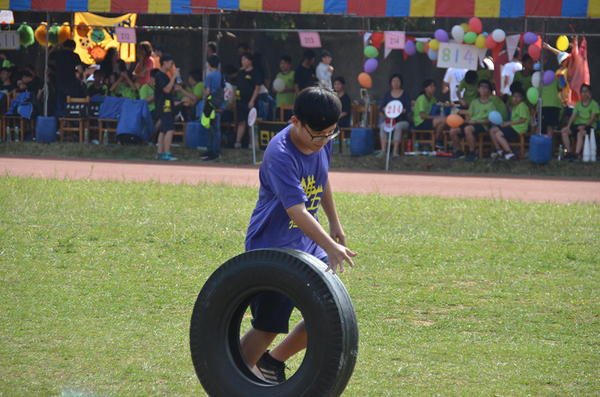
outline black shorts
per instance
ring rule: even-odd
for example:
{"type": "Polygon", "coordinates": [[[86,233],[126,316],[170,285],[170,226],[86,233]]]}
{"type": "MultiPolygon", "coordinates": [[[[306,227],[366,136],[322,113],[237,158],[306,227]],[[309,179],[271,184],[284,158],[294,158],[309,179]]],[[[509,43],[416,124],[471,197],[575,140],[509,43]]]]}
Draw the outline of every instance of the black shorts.
{"type": "Polygon", "coordinates": [[[561,109],[554,107],[542,107],[542,131],[545,133],[546,128],[549,126],[556,128],[559,124],[559,118],[561,109]]]}
{"type": "Polygon", "coordinates": [[[248,103],[244,103],[238,102],[236,103],[237,109],[236,107],[237,112],[236,116],[237,118],[237,122],[246,121],[247,121],[249,112],[250,111],[248,108],[248,103]]]}
{"type": "Polygon", "coordinates": [[[487,131],[483,125],[481,124],[467,124],[465,123],[460,126],[461,131],[462,132],[457,135],[461,138],[465,138],[465,131],[464,133],[465,127],[466,127],[470,125],[474,127],[473,137],[477,137],[480,133],[487,131]]]}
{"type": "MultiPolygon", "coordinates": [[[[289,334],[289,320],[295,306],[294,302],[281,293],[272,291],[268,291],[261,294],[253,300],[250,306],[253,318],[251,322],[254,329],[266,332],[289,334]]],[[[329,264],[328,258],[321,259],[325,264],[329,264]]]]}
{"type": "MultiPolygon", "coordinates": [[[[576,136],[578,133],[578,127],[581,125],[571,125],[570,129],[573,135],[576,136]]],[[[584,125],[587,133],[591,133],[591,126],[588,126],[584,125]]]]}
{"type": "Polygon", "coordinates": [[[515,137],[517,137],[519,134],[512,126],[508,126],[500,129],[502,132],[507,142],[509,142],[513,141],[515,137]]]}
{"type": "Polygon", "coordinates": [[[422,123],[415,127],[416,130],[433,130],[433,120],[431,119],[425,119],[422,123]]]}
{"type": "Polygon", "coordinates": [[[155,109],[151,111],[151,116],[153,121],[155,122],[159,120],[160,118],[160,116],[158,114],[158,109],[155,109]]]}
{"type": "Polygon", "coordinates": [[[163,113],[160,118],[161,124],[160,132],[161,132],[165,133],[169,131],[174,131],[175,129],[174,119],[172,113],[163,113]]]}

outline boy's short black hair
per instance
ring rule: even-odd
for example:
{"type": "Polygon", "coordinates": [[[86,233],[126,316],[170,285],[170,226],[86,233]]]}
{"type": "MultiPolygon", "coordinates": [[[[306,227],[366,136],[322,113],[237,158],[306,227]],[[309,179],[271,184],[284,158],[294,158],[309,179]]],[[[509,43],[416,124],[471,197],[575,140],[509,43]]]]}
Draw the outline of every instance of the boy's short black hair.
{"type": "Polygon", "coordinates": [[[523,84],[520,82],[514,82],[510,85],[509,89],[511,93],[515,92],[516,90],[520,90],[524,92],[525,92],[525,90],[523,84]]]}
{"type": "Polygon", "coordinates": [[[527,61],[532,60],[532,58],[529,54],[525,54],[522,59],[522,64],[526,63],[527,61]]]}
{"type": "Polygon", "coordinates": [[[518,86],[520,87],[515,87],[515,89],[513,90],[511,90],[512,95],[518,94],[522,96],[524,98],[526,97],[526,93],[525,92],[523,88],[522,90],[522,86],[518,86]]]}
{"type": "Polygon", "coordinates": [[[294,103],[293,110],[294,116],[303,124],[307,125],[314,131],[321,131],[336,124],[342,111],[341,103],[337,93],[320,81],[318,85],[307,87],[300,92],[294,103]]]}
{"type": "Polygon", "coordinates": [[[303,58],[308,60],[313,59],[317,56],[316,55],[313,50],[308,49],[304,51],[303,58]]]}
{"type": "Polygon", "coordinates": [[[288,63],[289,64],[293,63],[292,62],[292,58],[288,55],[285,55],[281,56],[280,60],[282,60],[288,63]]]}
{"type": "Polygon", "coordinates": [[[485,79],[478,81],[478,88],[482,86],[483,85],[487,86],[488,89],[491,90],[492,86],[490,81],[486,79],[485,79]]]}
{"type": "Polygon", "coordinates": [[[331,53],[329,51],[325,50],[324,49],[321,53],[320,58],[323,59],[325,57],[332,57],[331,53]]]}
{"type": "Polygon", "coordinates": [[[216,43],[211,41],[207,43],[207,47],[211,49],[215,54],[217,52],[217,48],[216,43]]]}
{"type": "Polygon", "coordinates": [[[163,64],[164,63],[173,60],[173,57],[168,53],[163,53],[163,54],[160,58],[161,67],[163,64]]]}
{"type": "Polygon", "coordinates": [[[152,70],[151,70],[150,74],[151,78],[155,78],[156,74],[157,74],[161,71],[158,69],[154,69],[152,70]]]}
{"type": "Polygon", "coordinates": [[[248,52],[251,48],[248,43],[244,42],[240,42],[237,46],[238,50],[239,48],[243,48],[245,52],[248,52]]]}
{"type": "Polygon", "coordinates": [[[253,61],[253,57],[254,58],[252,53],[248,52],[245,52],[240,56],[243,57],[251,61],[253,61]]]}
{"type": "Polygon", "coordinates": [[[399,73],[395,73],[390,76],[388,83],[391,84],[391,82],[394,78],[398,77],[401,83],[401,87],[403,84],[403,79],[402,75],[398,74],[399,73]]]}
{"type": "Polygon", "coordinates": [[[160,52],[164,54],[167,50],[166,46],[162,44],[157,44],[154,48],[155,52],[160,52]]]}
{"type": "MultiPolygon", "coordinates": [[[[100,69],[96,69],[93,74],[94,77],[99,76],[102,78],[106,77],[105,76],[104,72],[100,69]]],[[[157,68],[156,70],[158,70],[157,68]]]]}
{"type": "Polygon", "coordinates": [[[468,71],[465,75],[464,79],[467,84],[475,84],[477,81],[478,76],[476,71],[468,71]]]}
{"type": "Polygon", "coordinates": [[[199,69],[195,69],[190,72],[190,77],[193,79],[197,82],[201,82],[202,80],[202,71],[199,69]]]}
{"type": "Polygon", "coordinates": [[[591,93],[592,91],[592,89],[590,85],[586,84],[582,84],[580,88],[580,92],[585,88],[587,88],[591,93]]]}
{"type": "Polygon", "coordinates": [[[76,44],[74,40],[70,39],[66,40],[65,40],[62,45],[63,48],[75,49],[76,48],[76,44]]]}
{"type": "Polygon", "coordinates": [[[212,55],[208,58],[207,63],[213,68],[217,68],[220,62],[220,60],[218,56],[216,55],[212,55]]]}
{"type": "Polygon", "coordinates": [[[334,81],[335,83],[335,81],[339,81],[343,86],[344,84],[345,86],[346,82],[343,76],[339,76],[335,78],[334,81]]]}

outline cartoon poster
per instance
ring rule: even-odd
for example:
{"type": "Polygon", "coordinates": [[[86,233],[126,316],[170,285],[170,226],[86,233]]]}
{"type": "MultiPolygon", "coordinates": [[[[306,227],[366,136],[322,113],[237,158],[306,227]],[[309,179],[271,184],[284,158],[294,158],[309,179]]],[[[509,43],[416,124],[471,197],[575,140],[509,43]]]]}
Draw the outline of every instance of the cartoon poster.
{"type": "Polygon", "coordinates": [[[80,12],[76,12],[74,18],[75,29],[74,30],[74,40],[77,46],[75,51],[84,63],[89,64],[97,63],[103,60],[107,50],[111,47],[116,47],[119,51],[121,59],[126,62],[135,62],[136,58],[136,44],[119,43],[117,39],[116,27],[136,27],[137,14],[133,13],[127,14],[114,18],[109,18],[103,17],[90,13],[80,12]]]}

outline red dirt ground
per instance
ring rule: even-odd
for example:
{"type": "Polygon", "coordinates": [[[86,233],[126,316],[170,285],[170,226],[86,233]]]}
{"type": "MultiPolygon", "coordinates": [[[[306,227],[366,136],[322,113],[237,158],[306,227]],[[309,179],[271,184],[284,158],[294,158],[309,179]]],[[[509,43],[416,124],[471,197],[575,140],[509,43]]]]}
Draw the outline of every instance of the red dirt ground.
{"type": "MultiPolygon", "coordinates": [[[[330,170],[330,179],[333,189],[339,192],[392,195],[408,195],[465,198],[486,198],[524,201],[529,202],[554,202],[561,203],[584,202],[600,202],[600,181],[568,179],[479,176],[378,172],[372,171],[346,171],[330,170]]],[[[42,158],[0,157],[0,172],[14,176],[71,179],[90,178],[95,180],[156,181],[163,183],[183,183],[196,184],[200,182],[217,183],[258,187],[258,167],[208,164],[188,164],[122,161],[56,159],[42,158]]]]}

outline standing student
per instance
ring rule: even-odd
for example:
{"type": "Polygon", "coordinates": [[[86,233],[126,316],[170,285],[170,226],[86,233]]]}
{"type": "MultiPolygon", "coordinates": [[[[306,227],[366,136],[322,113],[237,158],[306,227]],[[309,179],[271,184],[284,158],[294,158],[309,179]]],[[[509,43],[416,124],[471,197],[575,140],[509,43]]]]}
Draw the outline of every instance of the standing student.
{"type": "Polygon", "coordinates": [[[511,61],[503,65],[501,76],[501,93],[504,95],[511,95],[510,87],[513,81],[515,73],[523,69],[522,63],[518,60],[520,54],[519,50],[516,50],[511,61]]]}
{"type": "Polygon", "coordinates": [[[173,59],[170,54],[164,53],[160,59],[161,67],[160,72],[155,75],[155,95],[156,107],[160,116],[161,127],[158,138],[157,147],[157,153],[156,158],[166,161],[176,161],[178,158],[172,157],[170,152],[171,144],[175,128],[173,112],[174,101],[173,94],[176,79],[179,74],[178,70],[173,71],[173,75],[170,79],[166,73],[172,69],[173,65],[173,59]]]}
{"type": "Polygon", "coordinates": [[[339,76],[334,79],[333,86],[340,100],[342,107],[342,113],[340,114],[340,118],[337,125],[341,128],[345,128],[350,127],[351,101],[350,97],[345,90],[345,85],[346,83],[344,77],[339,76]]]}
{"type": "Polygon", "coordinates": [[[453,68],[447,68],[443,81],[443,88],[442,93],[445,94],[449,92],[450,101],[454,103],[458,103],[459,99],[457,93],[458,86],[465,76],[467,69],[453,68]]]}
{"type": "Polygon", "coordinates": [[[237,126],[236,141],[234,145],[234,149],[240,149],[242,146],[241,142],[246,130],[247,121],[249,112],[254,106],[258,97],[261,85],[261,75],[253,66],[253,55],[250,53],[244,53],[241,58],[242,68],[238,73],[235,80],[235,84],[239,93],[239,99],[236,103],[237,121],[237,126]]]}
{"type": "Polygon", "coordinates": [[[316,55],[311,49],[306,49],[303,55],[303,60],[295,71],[295,78],[294,82],[295,86],[295,90],[297,95],[305,88],[314,85],[318,81],[316,77],[316,70],[314,66],[316,55]]]}
{"type": "Polygon", "coordinates": [[[319,80],[324,82],[329,88],[332,88],[332,84],[331,77],[334,70],[333,66],[331,66],[332,57],[330,52],[324,49],[321,54],[321,61],[316,69],[316,76],[319,80]]]}
{"type": "MultiPolygon", "coordinates": [[[[337,125],[341,111],[341,104],[335,92],[321,84],[303,90],[295,100],[291,124],[286,127],[270,141],[264,155],[259,171],[260,184],[258,201],[252,215],[246,238],[246,251],[264,248],[292,248],[308,253],[328,263],[327,271],[331,270],[333,274],[344,271],[344,261],[353,266],[352,257],[358,255],[346,248],[346,239],[335,206],[328,174],[332,149],[332,139],[340,133],[337,125]],[[329,221],[330,229],[328,234],[320,225],[316,217],[317,212],[321,206],[329,221]]],[[[285,361],[306,348],[307,332],[304,320],[300,321],[286,338],[271,351],[266,351],[278,334],[289,332],[289,319],[295,303],[280,293],[267,292],[258,296],[251,304],[253,318],[251,327],[241,339],[241,349],[249,368],[256,366],[268,382],[279,383],[285,382],[285,361]]]]}
{"type": "MultiPolygon", "coordinates": [[[[202,160],[210,161],[220,158],[221,134],[220,128],[221,116],[226,106],[225,101],[224,100],[220,107],[214,110],[214,118],[211,118],[207,143],[207,152],[201,156],[202,160]]],[[[210,96],[223,86],[224,77],[219,70],[220,61],[217,55],[213,55],[208,58],[209,73],[207,74],[204,86],[205,91],[204,96],[205,106],[210,96]]]]}
{"type": "Polygon", "coordinates": [[[294,84],[295,73],[292,69],[291,71],[292,59],[289,55],[283,55],[280,59],[279,67],[281,71],[276,75],[276,79],[280,79],[284,81],[284,90],[278,91],[273,88],[273,91],[276,95],[275,99],[277,108],[279,108],[283,105],[292,106],[296,95],[294,84]]]}

